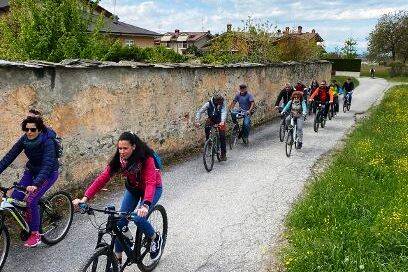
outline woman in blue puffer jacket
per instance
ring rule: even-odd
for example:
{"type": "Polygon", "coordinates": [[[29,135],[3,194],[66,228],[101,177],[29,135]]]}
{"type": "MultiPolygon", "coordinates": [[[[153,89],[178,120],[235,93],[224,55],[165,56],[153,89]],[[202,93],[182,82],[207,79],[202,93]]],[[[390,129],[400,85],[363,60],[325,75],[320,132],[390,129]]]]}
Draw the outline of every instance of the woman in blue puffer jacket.
{"type": "Polygon", "coordinates": [[[21,124],[22,129],[25,133],[5,156],[0,162],[0,174],[13,162],[23,150],[28,159],[23,176],[18,184],[27,188],[27,197],[23,192],[16,190],[13,191],[11,196],[18,200],[26,200],[27,204],[27,209],[26,218],[30,228],[31,233],[25,244],[28,247],[34,247],[41,243],[41,238],[39,233],[40,221],[40,216],[38,202],[50,187],[54,184],[58,177],[58,170],[59,166],[56,154],[55,139],[55,132],[46,128],[42,119],[39,117],[28,116],[21,124]]]}

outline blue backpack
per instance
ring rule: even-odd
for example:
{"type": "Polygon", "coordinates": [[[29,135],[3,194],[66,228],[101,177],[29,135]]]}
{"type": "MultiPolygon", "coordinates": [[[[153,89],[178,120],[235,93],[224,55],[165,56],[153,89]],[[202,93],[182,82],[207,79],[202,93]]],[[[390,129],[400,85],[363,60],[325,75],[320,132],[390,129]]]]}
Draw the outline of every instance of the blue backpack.
{"type": "Polygon", "coordinates": [[[155,167],[160,170],[162,170],[163,166],[162,161],[159,155],[154,151],[153,152],[153,156],[155,164],[155,167]]]}

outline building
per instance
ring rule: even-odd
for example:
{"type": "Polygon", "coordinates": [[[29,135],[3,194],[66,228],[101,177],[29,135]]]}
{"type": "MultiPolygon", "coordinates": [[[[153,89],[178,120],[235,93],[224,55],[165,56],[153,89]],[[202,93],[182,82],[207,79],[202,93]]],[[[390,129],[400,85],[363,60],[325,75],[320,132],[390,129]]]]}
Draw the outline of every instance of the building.
{"type": "Polygon", "coordinates": [[[285,28],[285,31],[277,30],[276,36],[276,40],[273,43],[276,45],[288,39],[302,39],[308,42],[313,42],[317,43],[315,44],[324,48],[324,41],[320,35],[313,29],[309,32],[303,32],[303,30],[302,26],[298,26],[297,31],[292,30],[288,27],[285,28]]]}
{"type": "Polygon", "coordinates": [[[186,49],[194,45],[199,49],[202,49],[205,44],[214,37],[211,35],[210,31],[204,32],[181,32],[177,29],[173,32],[167,32],[162,36],[155,39],[156,45],[161,45],[171,49],[178,53],[183,54],[186,49]]]}
{"type": "MultiPolygon", "coordinates": [[[[102,7],[98,5],[95,9],[94,15],[104,14],[104,25],[101,32],[116,39],[118,39],[125,45],[135,45],[141,47],[153,47],[155,44],[155,39],[161,35],[161,34],[142,28],[121,22],[118,17],[102,7]]],[[[10,8],[8,0],[0,0],[0,16],[9,12],[10,8]]],[[[94,30],[92,24],[88,29],[90,31],[94,30]]]]}

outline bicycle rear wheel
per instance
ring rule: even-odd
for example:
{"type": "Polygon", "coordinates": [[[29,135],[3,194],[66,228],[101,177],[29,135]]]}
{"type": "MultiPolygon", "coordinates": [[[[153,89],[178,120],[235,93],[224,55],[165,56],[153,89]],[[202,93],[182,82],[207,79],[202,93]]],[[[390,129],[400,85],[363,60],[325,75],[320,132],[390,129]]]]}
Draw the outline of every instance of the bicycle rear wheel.
{"type": "Polygon", "coordinates": [[[68,193],[64,192],[58,192],[41,201],[40,205],[41,209],[41,227],[40,231],[42,235],[42,240],[45,244],[50,245],[56,244],[62,240],[67,234],[70,228],[72,222],[73,216],[73,210],[74,210],[71,197],[68,193]]]}
{"type": "Polygon", "coordinates": [[[109,246],[108,245],[103,247],[97,248],[86,262],[79,270],[79,271],[84,272],[119,272],[119,266],[118,261],[115,255],[112,251],[109,250],[109,246]]]}
{"type": "Polygon", "coordinates": [[[7,229],[4,225],[4,221],[1,219],[2,220],[0,223],[0,271],[1,271],[6,261],[8,255],[10,244],[10,238],[9,233],[7,229]]]}
{"type": "Polygon", "coordinates": [[[290,157],[292,149],[293,141],[293,130],[289,130],[286,136],[286,142],[285,146],[286,156],[289,157],[290,157]]]}
{"type": "Polygon", "coordinates": [[[155,269],[159,262],[163,253],[167,238],[168,224],[167,214],[165,208],[161,205],[157,205],[148,213],[147,219],[151,224],[156,232],[162,235],[163,242],[159,258],[154,261],[150,258],[149,250],[150,252],[150,243],[151,239],[145,235],[142,231],[138,229],[136,233],[135,246],[136,253],[137,259],[137,265],[140,270],[144,272],[149,272],[155,269]]]}
{"type": "Polygon", "coordinates": [[[203,154],[203,161],[205,169],[209,172],[213,169],[214,161],[214,156],[215,154],[212,140],[210,139],[208,139],[205,143],[203,154]]]}
{"type": "Polygon", "coordinates": [[[346,113],[347,109],[347,101],[345,100],[343,104],[343,112],[346,113]]]}

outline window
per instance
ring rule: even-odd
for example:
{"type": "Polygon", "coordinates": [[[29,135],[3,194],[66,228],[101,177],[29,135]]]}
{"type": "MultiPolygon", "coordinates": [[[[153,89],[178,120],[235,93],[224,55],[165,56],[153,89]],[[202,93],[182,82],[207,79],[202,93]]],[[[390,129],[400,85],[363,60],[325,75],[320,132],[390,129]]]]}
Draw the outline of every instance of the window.
{"type": "Polygon", "coordinates": [[[182,44],[182,48],[188,48],[188,43],[185,41],[183,41],[182,44]]]}
{"type": "Polygon", "coordinates": [[[125,39],[125,45],[128,46],[134,46],[134,40],[132,39],[125,39]]]}

